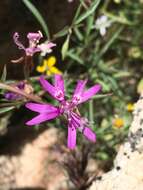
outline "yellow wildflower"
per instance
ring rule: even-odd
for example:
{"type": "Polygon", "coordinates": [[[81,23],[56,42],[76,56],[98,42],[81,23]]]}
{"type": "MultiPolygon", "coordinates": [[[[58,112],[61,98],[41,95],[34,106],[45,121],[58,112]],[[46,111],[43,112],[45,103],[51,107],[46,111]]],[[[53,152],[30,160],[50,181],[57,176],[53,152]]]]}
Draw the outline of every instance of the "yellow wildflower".
{"type": "Polygon", "coordinates": [[[124,120],[121,118],[115,118],[113,122],[113,126],[117,128],[119,128],[123,127],[124,123],[124,120]]]}
{"type": "Polygon", "coordinates": [[[46,75],[51,76],[49,75],[56,74],[62,74],[62,73],[59,69],[54,66],[56,63],[56,57],[54,56],[49,57],[48,59],[44,59],[43,64],[41,66],[37,66],[36,70],[41,73],[46,73],[46,75]]]}
{"type": "Polygon", "coordinates": [[[130,103],[128,103],[126,109],[128,110],[126,111],[132,112],[134,109],[134,104],[130,103]]]}

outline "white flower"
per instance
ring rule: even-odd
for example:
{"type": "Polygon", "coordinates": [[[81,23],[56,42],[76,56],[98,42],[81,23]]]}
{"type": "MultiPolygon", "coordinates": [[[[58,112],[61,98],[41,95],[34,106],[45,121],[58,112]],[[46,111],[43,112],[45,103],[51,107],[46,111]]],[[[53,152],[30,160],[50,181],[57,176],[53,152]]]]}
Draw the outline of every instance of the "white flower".
{"type": "Polygon", "coordinates": [[[106,29],[111,26],[111,20],[109,20],[107,16],[103,15],[97,19],[95,24],[95,28],[99,30],[102,37],[103,36],[106,34],[106,29]]]}
{"type": "Polygon", "coordinates": [[[68,0],[69,3],[73,2],[73,0],[68,0]]]}
{"type": "Polygon", "coordinates": [[[41,43],[43,44],[38,45],[38,49],[39,48],[41,52],[41,56],[45,56],[47,53],[51,53],[52,52],[52,48],[57,45],[51,42],[44,42],[46,43],[41,43]]]}

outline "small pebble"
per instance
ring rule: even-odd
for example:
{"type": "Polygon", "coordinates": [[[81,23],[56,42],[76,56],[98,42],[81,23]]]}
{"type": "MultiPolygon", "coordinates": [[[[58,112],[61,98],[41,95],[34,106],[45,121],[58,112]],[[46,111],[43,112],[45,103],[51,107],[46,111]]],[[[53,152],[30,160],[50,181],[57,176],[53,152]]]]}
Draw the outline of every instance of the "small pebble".
{"type": "Polygon", "coordinates": [[[102,180],[102,176],[98,176],[97,175],[96,180],[102,180]]]}
{"type": "MultiPolygon", "coordinates": [[[[140,120],[140,125],[142,125],[143,123],[143,119],[140,120]]],[[[142,129],[141,130],[142,132],[142,129]]]]}
{"type": "Polygon", "coordinates": [[[117,165],[116,170],[120,170],[121,168],[122,167],[118,166],[117,165]]]}

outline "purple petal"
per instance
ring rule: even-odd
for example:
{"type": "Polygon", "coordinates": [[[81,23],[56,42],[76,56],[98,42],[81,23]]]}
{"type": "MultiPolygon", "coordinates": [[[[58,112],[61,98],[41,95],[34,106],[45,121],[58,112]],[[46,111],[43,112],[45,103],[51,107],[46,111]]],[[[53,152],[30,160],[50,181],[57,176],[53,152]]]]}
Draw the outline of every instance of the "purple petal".
{"type": "Polygon", "coordinates": [[[84,90],[85,86],[87,82],[87,80],[79,80],[75,89],[72,99],[72,103],[75,105],[76,105],[80,103],[82,94],[84,90]]]}
{"type": "Polygon", "coordinates": [[[26,50],[25,49],[25,48],[23,44],[19,41],[19,35],[16,31],[13,36],[13,39],[15,43],[18,47],[20,49],[26,50]]]}
{"type": "Polygon", "coordinates": [[[55,92],[56,90],[54,86],[50,84],[47,80],[46,81],[42,75],[40,78],[40,82],[43,87],[49,94],[55,98],[55,92]]]}
{"type": "Polygon", "coordinates": [[[56,112],[57,111],[58,113],[58,108],[53,106],[53,105],[48,104],[44,104],[32,103],[27,103],[25,106],[29,109],[36,112],[41,113],[45,113],[56,112]]]}
{"type": "Polygon", "coordinates": [[[96,85],[92,87],[85,91],[82,95],[82,99],[81,99],[80,103],[82,103],[88,100],[94,96],[101,88],[101,86],[100,85],[96,85]]]}
{"type": "Polygon", "coordinates": [[[70,122],[69,120],[68,129],[68,140],[67,144],[68,148],[73,149],[75,148],[76,144],[76,130],[72,123],[72,119],[70,122]]]}
{"type": "Polygon", "coordinates": [[[21,96],[12,92],[6,92],[4,95],[5,99],[10,100],[16,100],[20,98],[21,96]]]}
{"type": "Polygon", "coordinates": [[[26,121],[26,125],[36,125],[49,120],[53,119],[59,115],[59,112],[53,112],[49,113],[45,113],[39,114],[39,115],[35,117],[31,120],[27,122],[26,121]]]}
{"type": "Polygon", "coordinates": [[[79,80],[75,89],[73,96],[77,95],[78,94],[82,94],[84,90],[84,88],[87,82],[87,80],[79,80]]]}
{"type": "Polygon", "coordinates": [[[76,129],[80,127],[81,119],[81,117],[75,113],[73,112],[71,112],[71,116],[72,122],[73,125],[76,129]]]}
{"type": "Polygon", "coordinates": [[[56,88],[60,89],[63,93],[64,95],[64,90],[65,92],[64,87],[64,81],[62,75],[56,74],[55,77],[55,88],[56,88]]]}
{"type": "Polygon", "coordinates": [[[23,90],[25,86],[26,83],[23,81],[19,83],[18,82],[17,87],[22,90],[23,90]]]}
{"type": "Polygon", "coordinates": [[[41,32],[39,31],[35,33],[29,33],[27,34],[27,38],[31,41],[35,41],[35,42],[40,40],[43,36],[41,32]]]}
{"type": "Polygon", "coordinates": [[[33,56],[36,52],[40,52],[41,50],[39,48],[35,47],[30,47],[25,49],[27,57],[28,56],[33,56]]]}
{"type": "Polygon", "coordinates": [[[84,136],[89,140],[93,142],[96,142],[96,135],[90,128],[86,127],[85,127],[83,131],[84,136]]]}
{"type": "Polygon", "coordinates": [[[51,42],[48,42],[47,45],[48,50],[49,49],[56,46],[56,44],[51,42]]]}
{"type": "Polygon", "coordinates": [[[64,95],[62,91],[49,83],[47,80],[46,81],[42,75],[40,78],[40,82],[45,90],[53,97],[59,101],[63,101],[64,99],[64,95]]]}

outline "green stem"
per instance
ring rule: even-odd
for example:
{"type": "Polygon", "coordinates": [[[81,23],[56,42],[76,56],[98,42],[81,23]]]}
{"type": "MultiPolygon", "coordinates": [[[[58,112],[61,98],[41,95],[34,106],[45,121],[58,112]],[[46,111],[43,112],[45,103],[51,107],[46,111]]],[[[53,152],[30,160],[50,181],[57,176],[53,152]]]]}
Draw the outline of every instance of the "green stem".
{"type": "Polygon", "coordinates": [[[93,104],[93,100],[90,100],[89,103],[89,119],[92,124],[94,120],[94,111],[93,104]]]}

